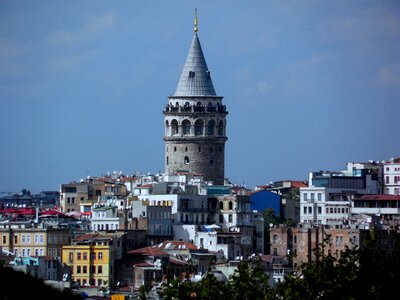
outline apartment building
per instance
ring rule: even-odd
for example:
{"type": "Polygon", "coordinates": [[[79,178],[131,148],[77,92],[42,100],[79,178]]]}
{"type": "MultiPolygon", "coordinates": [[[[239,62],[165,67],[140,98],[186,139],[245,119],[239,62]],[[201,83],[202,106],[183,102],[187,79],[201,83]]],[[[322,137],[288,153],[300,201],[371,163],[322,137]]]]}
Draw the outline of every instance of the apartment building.
{"type": "Polygon", "coordinates": [[[71,245],[65,246],[62,249],[62,262],[72,267],[72,279],[82,286],[108,286],[114,284],[115,272],[115,260],[121,258],[123,243],[122,236],[125,234],[122,232],[116,232],[112,233],[102,233],[86,234],[75,239],[71,245]]]}
{"type": "Polygon", "coordinates": [[[46,227],[42,224],[38,224],[29,222],[9,222],[0,224],[0,237],[1,235],[0,245],[2,249],[21,257],[38,256],[61,257],[62,246],[70,244],[70,230],[65,228],[58,228],[46,227]]]}
{"type": "Polygon", "coordinates": [[[331,172],[323,171],[310,173],[308,186],[300,188],[300,222],[305,223],[329,225],[344,224],[349,218],[351,214],[351,201],[354,197],[365,194],[376,194],[379,186],[378,180],[366,170],[355,176],[349,176],[342,172],[331,172]]]}

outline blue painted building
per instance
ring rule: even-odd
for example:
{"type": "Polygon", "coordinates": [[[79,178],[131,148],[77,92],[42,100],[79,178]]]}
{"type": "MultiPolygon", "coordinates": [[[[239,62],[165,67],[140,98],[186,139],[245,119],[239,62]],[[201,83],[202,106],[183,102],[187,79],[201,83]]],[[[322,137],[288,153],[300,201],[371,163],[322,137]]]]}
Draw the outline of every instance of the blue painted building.
{"type": "Polygon", "coordinates": [[[276,216],[280,216],[280,196],[276,193],[265,190],[261,190],[259,191],[253,192],[250,196],[250,200],[251,204],[250,205],[251,210],[256,210],[260,212],[262,212],[269,208],[273,209],[276,216]]]}

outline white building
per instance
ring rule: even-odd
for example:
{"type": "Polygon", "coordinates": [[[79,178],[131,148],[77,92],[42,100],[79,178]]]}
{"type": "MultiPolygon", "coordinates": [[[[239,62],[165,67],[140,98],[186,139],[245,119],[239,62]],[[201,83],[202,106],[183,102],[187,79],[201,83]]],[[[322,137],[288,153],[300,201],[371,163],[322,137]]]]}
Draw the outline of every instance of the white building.
{"type": "Polygon", "coordinates": [[[351,214],[351,200],[355,195],[372,194],[376,194],[378,189],[378,181],[371,179],[373,175],[364,173],[356,176],[347,176],[341,172],[321,172],[309,173],[309,186],[300,188],[300,223],[308,223],[330,225],[336,225],[345,223],[349,218],[351,214]]]}
{"type": "Polygon", "coordinates": [[[92,210],[92,223],[91,227],[92,231],[109,230],[115,230],[119,229],[120,220],[119,217],[119,211],[117,206],[113,205],[103,205],[95,204],[92,210]]]}
{"type": "Polygon", "coordinates": [[[384,187],[384,194],[396,195],[400,195],[400,158],[395,158],[397,159],[391,159],[389,162],[383,163],[383,167],[384,187]]]}

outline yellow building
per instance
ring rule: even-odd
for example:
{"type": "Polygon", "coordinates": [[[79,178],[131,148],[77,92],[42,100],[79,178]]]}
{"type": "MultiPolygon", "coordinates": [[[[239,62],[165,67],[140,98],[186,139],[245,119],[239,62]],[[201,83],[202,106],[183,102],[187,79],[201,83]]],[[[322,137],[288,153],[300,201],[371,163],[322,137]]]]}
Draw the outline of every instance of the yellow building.
{"type": "Polygon", "coordinates": [[[77,282],[82,286],[108,286],[114,283],[115,264],[115,260],[121,258],[122,250],[122,246],[121,237],[125,234],[122,232],[115,232],[117,233],[91,234],[86,234],[75,239],[71,245],[62,247],[62,262],[72,267],[72,279],[77,282]]]}
{"type": "Polygon", "coordinates": [[[39,256],[60,257],[61,255],[62,246],[70,244],[70,233],[69,229],[44,227],[41,223],[37,224],[28,222],[9,222],[7,223],[0,224],[0,247],[4,250],[12,253],[17,256],[27,257],[28,256],[39,256]]]}

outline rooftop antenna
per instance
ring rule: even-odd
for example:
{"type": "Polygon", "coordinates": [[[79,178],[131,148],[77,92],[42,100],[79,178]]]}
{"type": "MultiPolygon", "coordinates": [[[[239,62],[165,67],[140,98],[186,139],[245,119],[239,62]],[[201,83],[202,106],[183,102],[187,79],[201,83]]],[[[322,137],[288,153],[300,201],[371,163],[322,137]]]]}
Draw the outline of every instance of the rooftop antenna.
{"type": "Polygon", "coordinates": [[[197,11],[197,7],[195,10],[194,26],[194,32],[197,33],[198,29],[198,24],[197,11]]]}

